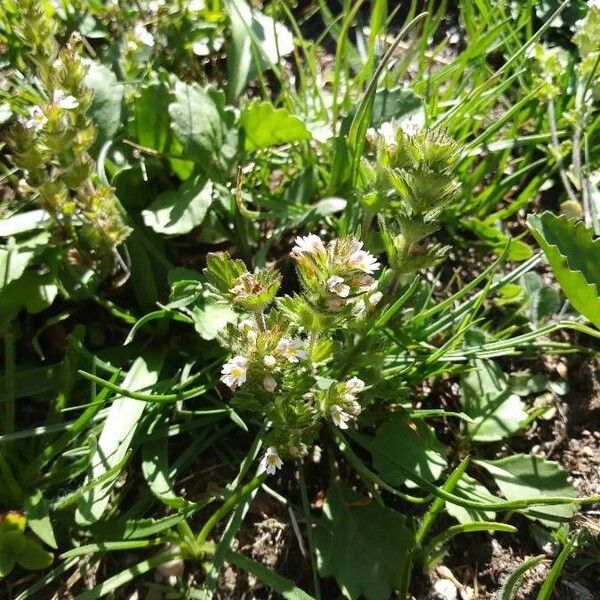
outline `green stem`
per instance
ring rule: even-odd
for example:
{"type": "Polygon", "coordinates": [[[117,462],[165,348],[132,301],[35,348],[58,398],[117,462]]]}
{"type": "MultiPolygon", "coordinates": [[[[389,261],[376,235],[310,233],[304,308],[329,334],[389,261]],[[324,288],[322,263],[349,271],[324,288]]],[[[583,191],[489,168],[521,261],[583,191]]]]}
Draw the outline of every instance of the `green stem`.
{"type": "MultiPolygon", "coordinates": [[[[420,526],[415,535],[415,539],[418,545],[421,545],[426,535],[437,517],[444,507],[446,501],[437,496],[430,506],[422,521],[420,526]]],[[[471,459],[467,456],[456,468],[451,474],[443,485],[441,489],[452,493],[465,472],[471,459]]]]}
{"type": "Polygon", "coordinates": [[[199,546],[203,546],[209,534],[222,518],[226,516],[241,500],[255,489],[263,484],[266,476],[264,473],[257,475],[247,484],[233,492],[220,508],[210,517],[201,530],[196,538],[196,542],[199,546]]]}
{"type": "Polygon", "coordinates": [[[314,589],[316,600],[321,600],[321,594],[320,583],[316,565],[316,553],[313,539],[312,522],[312,516],[310,512],[310,507],[308,499],[306,481],[302,462],[298,460],[298,467],[302,504],[306,522],[307,541],[308,541],[313,582],[314,589]]]}

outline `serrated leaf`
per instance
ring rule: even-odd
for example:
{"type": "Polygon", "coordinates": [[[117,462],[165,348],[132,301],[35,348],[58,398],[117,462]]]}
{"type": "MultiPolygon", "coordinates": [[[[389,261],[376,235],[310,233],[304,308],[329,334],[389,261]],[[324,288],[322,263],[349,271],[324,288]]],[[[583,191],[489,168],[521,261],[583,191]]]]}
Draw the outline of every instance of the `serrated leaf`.
{"type": "Polygon", "coordinates": [[[385,481],[394,486],[405,484],[410,487],[414,487],[414,483],[407,480],[403,471],[397,467],[399,465],[429,481],[436,481],[448,464],[443,455],[445,451],[444,447],[437,439],[431,427],[419,419],[412,420],[402,414],[393,414],[378,430],[369,449],[372,453],[374,467],[385,481]]]}
{"type": "Polygon", "coordinates": [[[545,212],[541,215],[529,215],[527,222],[534,236],[543,250],[564,293],[575,309],[591,321],[595,326],[600,328],[600,239],[593,240],[593,230],[586,228],[582,222],[545,212]]]}
{"type": "Polygon", "coordinates": [[[259,149],[284,143],[311,139],[311,135],[303,122],[297,117],[284,108],[275,108],[269,101],[261,101],[257,99],[248,104],[241,113],[240,124],[244,131],[244,149],[249,152],[259,149]]]}
{"type": "Polygon", "coordinates": [[[213,201],[211,181],[203,177],[197,177],[192,180],[184,182],[178,190],[170,190],[159,194],[154,202],[146,209],[142,213],[145,224],[158,233],[169,235],[180,235],[188,233],[202,223],[213,201]]]}
{"type": "Polygon", "coordinates": [[[394,588],[402,587],[406,571],[409,567],[408,554],[414,547],[414,533],[407,527],[404,515],[389,508],[381,506],[366,498],[362,498],[355,492],[341,483],[335,483],[329,488],[323,508],[323,515],[319,521],[314,536],[318,567],[322,576],[334,576],[344,595],[352,600],[364,597],[368,600],[388,600],[394,588]]]}
{"type": "Polygon", "coordinates": [[[177,80],[174,93],[176,100],[169,105],[169,113],[171,117],[173,130],[182,145],[183,158],[193,159],[211,179],[225,177],[231,173],[236,161],[238,146],[238,132],[234,125],[235,116],[232,110],[226,107],[223,93],[209,86],[203,88],[197,84],[188,84],[177,80]]]}
{"type": "Polygon", "coordinates": [[[105,142],[113,138],[121,123],[121,113],[124,90],[123,84],[119,83],[115,74],[111,69],[104,65],[93,61],[89,61],[89,68],[84,81],[85,85],[93,91],[92,101],[88,112],[99,130],[95,145],[100,146],[105,142]]]}
{"type": "MultiPolygon", "coordinates": [[[[97,449],[92,457],[89,473],[84,485],[91,483],[119,464],[125,457],[141,416],[146,406],[145,402],[117,396],[111,406],[98,441],[97,449]]],[[[110,493],[119,475],[118,473],[84,493],[79,502],[75,517],[78,524],[85,525],[97,521],[103,514],[110,499],[110,493]]],[[[120,387],[133,391],[146,389],[156,383],[162,366],[163,356],[141,357],[136,359],[120,387]]]]}
{"type": "MultiPolygon", "coordinates": [[[[568,473],[557,462],[551,461],[532,455],[517,454],[494,461],[477,460],[477,464],[486,469],[493,477],[505,498],[509,500],[516,500],[528,498],[560,496],[577,497],[577,490],[567,481],[568,473]]],[[[543,512],[548,515],[548,519],[539,518],[539,509],[534,515],[528,508],[519,511],[530,518],[539,521],[548,526],[555,527],[558,523],[551,517],[571,518],[577,511],[575,503],[566,505],[544,506],[543,512]]]]}

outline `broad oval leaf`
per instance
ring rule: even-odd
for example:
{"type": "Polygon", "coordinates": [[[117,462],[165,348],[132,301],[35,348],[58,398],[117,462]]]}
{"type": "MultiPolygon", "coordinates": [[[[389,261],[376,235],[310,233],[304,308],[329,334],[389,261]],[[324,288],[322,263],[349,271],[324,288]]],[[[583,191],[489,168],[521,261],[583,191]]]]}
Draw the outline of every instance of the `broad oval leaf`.
{"type": "MultiPolygon", "coordinates": [[[[517,454],[493,461],[477,460],[477,464],[486,469],[493,477],[503,495],[509,500],[516,500],[539,497],[540,498],[558,496],[577,497],[577,490],[567,481],[568,473],[556,462],[547,460],[537,456],[517,454]]],[[[565,518],[570,518],[576,513],[577,509],[575,504],[554,505],[543,506],[543,511],[538,507],[519,511],[530,518],[537,520],[548,526],[557,527],[557,520],[552,517],[565,518]],[[540,511],[549,517],[547,519],[540,516],[540,511]]]]}
{"type": "Polygon", "coordinates": [[[394,588],[402,587],[409,563],[408,555],[415,545],[414,534],[407,526],[405,516],[389,508],[378,505],[368,498],[362,498],[355,492],[341,483],[335,483],[329,488],[323,508],[323,515],[318,523],[314,538],[319,572],[324,576],[334,576],[345,596],[352,600],[364,597],[368,600],[388,600],[394,588]]]}
{"type": "Polygon", "coordinates": [[[305,124],[297,117],[284,108],[276,108],[268,101],[254,100],[244,108],[240,118],[240,124],[244,131],[244,147],[247,152],[284,143],[311,139],[312,137],[305,124]]]}
{"type": "Polygon", "coordinates": [[[392,416],[379,428],[369,448],[373,456],[373,463],[375,468],[384,480],[395,487],[404,484],[410,487],[414,487],[414,483],[407,479],[405,469],[429,481],[436,481],[448,464],[444,456],[444,447],[437,439],[432,429],[423,421],[419,419],[411,420],[405,415],[399,413],[392,416]]]}
{"type": "Polygon", "coordinates": [[[186,182],[177,190],[170,190],[159,194],[154,202],[146,209],[142,213],[145,224],[158,233],[169,235],[180,235],[188,233],[197,226],[201,225],[213,200],[212,183],[204,177],[198,177],[186,182]]]}

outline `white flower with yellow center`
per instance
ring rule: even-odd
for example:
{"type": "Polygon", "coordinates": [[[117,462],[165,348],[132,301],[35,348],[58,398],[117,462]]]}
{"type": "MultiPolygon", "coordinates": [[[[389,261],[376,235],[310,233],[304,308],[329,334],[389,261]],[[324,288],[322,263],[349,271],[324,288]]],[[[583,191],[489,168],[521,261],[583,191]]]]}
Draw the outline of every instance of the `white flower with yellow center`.
{"type": "Polygon", "coordinates": [[[262,465],[263,465],[268,475],[274,475],[278,469],[281,469],[283,465],[283,462],[279,456],[277,450],[274,446],[270,446],[266,451],[262,461],[262,465]]]}
{"type": "Polygon", "coordinates": [[[247,364],[248,362],[246,358],[242,356],[236,356],[226,363],[225,363],[221,371],[222,374],[221,379],[226,385],[233,389],[237,386],[241,385],[246,381],[247,373],[247,364]]]}
{"type": "Polygon", "coordinates": [[[298,338],[290,338],[284,337],[279,342],[276,348],[290,363],[296,363],[307,358],[307,353],[304,348],[305,346],[304,342],[298,338]]]}
{"type": "Polygon", "coordinates": [[[348,298],[350,291],[350,287],[345,283],[343,278],[338,276],[332,276],[327,279],[326,283],[328,290],[332,293],[336,294],[342,298],[348,298]]]}
{"type": "Polygon", "coordinates": [[[292,251],[296,253],[304,253],[323,254],[327,251],[322,240],[317,235],[311,234],[304,237],[298,236],[295,241],[296,243],[292,251]]]}
{"type": "Polygon", "coordinates": [[[347,422],[351,419],[350,415],[345,412],[340,405],[336,404],[330,405],[330,412],[331,418],[334,424],[341,429],[348,429],[347,422]]]}
{"type": "Polygon", "coordinates": [[[79,104],[78,100],[72,95],[66,95],[64,91],[60,89],[55,89],[53,96],[53,104],[58,107],[67,110],[71,110],[77,108],[79,104]]]}

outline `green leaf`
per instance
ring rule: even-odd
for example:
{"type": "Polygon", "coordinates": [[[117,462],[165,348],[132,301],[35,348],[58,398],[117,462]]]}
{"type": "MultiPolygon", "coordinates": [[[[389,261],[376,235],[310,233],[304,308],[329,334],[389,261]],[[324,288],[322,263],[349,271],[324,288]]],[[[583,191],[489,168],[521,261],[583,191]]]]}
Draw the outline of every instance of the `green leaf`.
{"type": "MultiPolygon", "coordinates": [[[[370,126],[377,128],[384,122],[395,120],[401,123],[406,120],[413,118],[417,118],[424,121],[424,104],[422,98],[409,89],[397,87],[390,89],[381,89],[377,90],[374,96],[372,113],[370,120],[370,126]]],[[[343,120],[340,131],[342,133],[347,133],[358,107],[354,107],[343,120]]]]}
{"type": "Polygon", "coordinates": [[[179,509],[185,508],[188,504],[184,499],[178,496],[173,489],[169,475],[168,452],[168,431],[169,423],[160,412],[148,430],[148,434],[160,434],[159,438],[145,443],[142,447],[142,471],[145,479],[153,494],[162,502],[168,506],[179,509]]]}
{"type": "Polygon", "coordinates": [[[15,561],[13,554],[11,552],[0,547],[0,580],[8,576],[14,567],[15,561]]]}
{"type": "Polygon", "coordinates": [[[159,194],[154,202],[146,209],[142,213],[145,224],[158,233],[169,235],[180,235],[188,233],[202,223],[213,200],[212,191],[212,183],[204,177],[195,177],[194,179],[184,182],[177,191],[167,191],[159,194]]]}
{"type": "Polygon", "coordinates": [[[53,562],[54,558],[53,554],[45,550],[36,542],[23,535],[23,541],[19,548],[19,552],[15,554],[15,561],[26,569],[39,570],[47,568],[53,562]]]}
{"type": "Polygon", "coordinates": [[[233,103],[244,89],[249,80],[256,74],[256,62],[262,68],[269,67],[269,64],[280,64],[280,57],[291,53],[295,47],[292,33],[282,24],[275,22],[272,18],[252,9],[245,0],[227,0],[225,4],[229,15],[231,36],[231,42],[227,57],[227,67],[229,79],[227,90],[227,98],[229,102],[233,103]]]}
{"type": "Polygon", "coordinates": [[[286,600],[314,600],[314,598],[296,586],[292,581],[281,576],[272,570],[260,563],[246,556],[236,552],[230,551],[227,556],[227,560],[242,569],[253,575],[269,587],[277,592],[286,600]]]}
{"type": "Polygon", "coordinates": [[[121,112],[124,90],[124,86],[119,83],[114,72],[106,66],[93,61],[89,61],[89,68],[84,81],[85,85],[92,90],[93,95],[89,113],[98,129],[98,133],[95,146],[101,146],[108,140],[112,139],[119,128],[121,121],[121,112]]]}
{"type": "Polygon", "coordinates": [[[49,514],[49,509],[47,501],[43,498],[42,494],[39,490],[25,499],[25,507],[29,528],[43,541],[49,546],[55,549],[58,547],[56,541],[52,523],[49,514]]]}
{"type": "Polygon", "coordinates": [[[497,364],[490,360],[478,360],[473,361],[473,368],[461,378],[463,408],[466,414],[473,419],[473,423],[469,423],[464,426],[473,441],[486,442],[500,441],[518,431],[527,417],[525,406],[518,395],[511,393],[508,376],[504,373],[497,364]]]}
{"type": "Polygon", "coordinates": [[[250,152],[255,150],[285,143],[311,139],[311,135],[303,122],[297,117],[284,108],[275,108],[272,103],[256,99],[248,104],[241,113],[240,124],[244,131],[244,146],[246,151],[250,152]]]}
{"type": "MultiPolygon", "coordinates": [[[[146,402],[125,397],[116,397],[105,420],[95,453],[92,457],[90,471],[83,485],[87,485],[104,475],[122,461],[126,454],[143,412],[146,406],[146,402]]],[[[120,473],[117,473],[107,480],[87,491],[79,501],[76,514],[76,522],[82,525],[93,523],[101,517],[108,505],[111,491],[120,473]]],[[[133,391],[145,389],[156,383],[162,364],[163,357],[147,357],[141,356],[135,360],[121,387],[133,391]]]]}
{"type": "Polygon", "coordinates": [[[527,222],[534,236],[543,250],[564,293],[575,309],[591,321],[595,326],[600,328],[600,238],[593,241],[593,230],[586,228],[584,224],[573,219],[568,219],[564,216],[559,217],[549,212],[540,215],[529,215],[527,222]]]}
{"type": "Polygon", "coordinates": [[[227,324],[235,322],[238,317],[237,313],[231,309],[229,305],[217,303],[207,297],[203,302],[191,308],[191,316],[194,322],[195,329],[202,338],[206,340],[213,340],[219,332],[223,331],[227,324]]]}
{"type": "Polygon", "coordinates": [[[13,238],[9,238],[5,246],[0,247],[0,289],[19,278],[24,273],[26,268],[32,263],[33,259],[46,249],[50,235],[47,233],[41,233],[28,240],[22,242],[18,242],[13,238]]]}
{"type": "MultiPolygon", "coordinates": [[[[464,498],[471,501],[475,501],[483,503],[498,502],[498,497],[494,496],[488,489],[473,478],[466,474],[464,474],[457,484],[453,492],[457,496],[464,498]]],[[[462,524],[484,521],[494,521],[496,513],[491,511],[479,511],[475,509],[460,506],[446,501],[446,509],[448,513],[455,518],[462,524]]]]}
{"type": "Polygon", "coordinates": [[[34,230],[44,228],[50,224],[51,220],[49,215],[44,209],[36,209],[18,213],[4,218],[0,220],[0,237],[8,237],[34,230]]]}
{"type": "Polygon", "coordinates": [[[139,145],[153,149],[162,153],[166,148],[170,133],[170,127],[169,106],[171,99],[169,91],[163,82],[154,82],[142,88],[134,99],[132,108],[133,116],[130,126],[131,134],[139,145]]]}
{"type": "MultiPolygon", "coordinates": [[[[568,474],[558,463],[531,455],[517,454],[494,461],[477,460],[476,462],[490,473],[506,499],[513,500],[536,497],[551,497],[556,496],[577,497],[577,491],[567,480],[568,474]]],[[[541,519],[539,509],[533,514],[530,509],[524,509],[519,512],[550,527],[557,527],[555,516],[562,519],[572,517],[577,511],[576,504],[566,504],[553,506],[544,506],[544,513],[549,517],[541,519]]]]}
{"type": "Polygon", "coordinates": [[[545,558],[545,555],[539,555],[525,560],[517,567],[505,582],[499,593],[500,597],[499,600],[515,600],[518,589],[520,586],[524,575],[526,571],[542,562],[545,558]]]}
{"type": "Polygon", "coordinates": [[[395,487],[404,484],[413,488],[415,484],[407,480],[404,473],[397,465],[401,466],[429,481],[436,481],[448,464],[443,455],[445,451],[444,447],[437,439],[431,427],[421,420],[411,420],[403,414],[394,414],[378,429],[370,448],[375,469],[386,482],[395,487]],[[393,462],[388,456],[393,457],[393,462]]]}
{"type": "Polygon", "coordinates": [[[32,271],[26,271],[21,277],[4,288],[0,297],[0,330],[17,315],[20,310],[24,309],[31,314],[36,314],[49,307],[57,296],[58,288],[52,273],[41,275],[32,271]]]}
{"type": "Polygon", "coordinates": [[[209,86],[203,88],[196,84],[189,84],[177,81],[175,88],[175,101],[169,105],[169,113],[171,117],[173,130],[183,146],[183,157],[193,159],[205,172],[210,178],[224,178],[231,173],[235,164],[238,150],[238,131],[234,127],[235,116],[231,109],[225,107],[224,94],[209,86]]]}
{"type": "Polygon", "coordinates": [[[380,506],[366,498],[362,498],[355,492],[341,483],[335,483],[329,488],[323,508],[323,515],[317,525],[314,537],[318,567],[322,576],[334,576],[345,596],[353,600],[363,596],[369,600],[388,600],[394,588],[402,588],[410,566],[409,553],[414,548],[414,533],[406,526],[406,517],[390,508],[380,506]]]}

